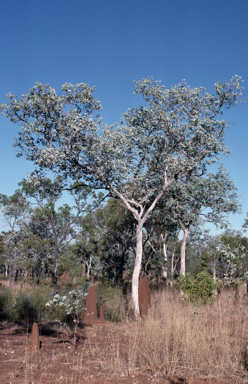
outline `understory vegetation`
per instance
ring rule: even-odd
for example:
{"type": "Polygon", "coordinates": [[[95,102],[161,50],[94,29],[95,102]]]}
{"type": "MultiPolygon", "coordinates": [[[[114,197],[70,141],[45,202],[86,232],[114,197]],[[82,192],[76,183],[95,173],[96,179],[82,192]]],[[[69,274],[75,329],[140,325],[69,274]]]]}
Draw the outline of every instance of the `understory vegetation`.
{"type": "Polygon", "coordinates": [[[129,371],[134,372],[138,369],[142,371],[160,372],[184,376],[222,378],[236,379],[243,375],[247,377],[248,358],[247,329],[247,314],[248,296],[244,297],[235,303],[235,295],[231,288],[222,293],[220,298],[210,305],[198,304],[197,309],[194,302],[181,302],[179,293],[168,290],[153,296],[153,307],[148,316],[141,322],[132,323],[128,322],[121,325],[119,332],[121,341],[121,334],[126,334],[129,338],[128,346],[124,349],[120,347],[121,343],[115,347],[116,353],[112,360],[113,371],[129,371]]]}
{"type": "MultiPolygon", "coordinates": [[[[66,307],[61,305],[51,307],[46,304],[52,300],[55,292],[64,297],[69,295],[71,291],[82,287],[89,279],[85,278],[83,279],[78,279],[74,282],[70,281],[62,285],[55,285],[51,288],[49,280],[39,285],[34,286],[28,283],[23,284],[19,282],[14,286],[9,286],[8,280],[2,280],[3,286],[0,287],[0,321],[6,321],[12,323],[23,323],[29,326],[34,322],[54,321],[55,320],[69,325],[72,319],[67,313],[66,307]]],[[[117,286],[113,286],[107,282],[96,282],[96,302],[98,310],[101,304],[104,306],[104,311],[105,319],[112,322],[121,322],[127,315],[127,308],[126,303],[127,299],[123,294],[121,287],[117,286]]],[[[82,305],[83,312],[86,300],[86,296],[82,305]]]]}
{"type": "MultiPolygon", "coordinates": [[[[97,282],[96,287],[96,295],[100,303],[104,302],[105,316],[109,321],[100,329],[98,325],[95,331],[96,336],[91,343],[89,349],[79,344],[77,357],[71,352],[67,352],[67,359],[75,367],[84,365],[87,360],[94,358],[101,370],[107,371],[116,376],[127,376],[139,373],[190,377],[240,380],[248,383],[248,323],[247,316],[248,298],[245,284],[239,287],[239,295],[235,294],[235,289],[229,285],[222,290],[221,295],[211,302],[205,304],[195,299],[183,299],[179,289],[167,287],[161,291],[158,286],[152,293],[152,307],[147,316],[137,322],[130,315],[129,309],[125,305],[125,298],[118,287],[107,286],[103,291],[104,286],[97,282]],[[104,331],[105,339],[111,341],[111,350],[105,353],[105,347],[99,339],[104,331]]],[[[37,287],[31,291],[31,286],[16,289],[1,288],[0,297],[2,311],[1,320],[29,322],[35,320],[40,316],[40,324],[51,323],[56,318],[62,321],[68,321],[62,307],[57,307],[57,311],[49,313],[49,308],[45,307],[45,303],[50,297],[51,288],[47,286],[37,287]]],[[[47,369],[57,362],[55,354],[52,361],[47,363],[47,369]]],[[[69,382],[77,383],[76,376],[66,378],[69,382]]],[[[66,293],[71,287],[64,286],[60,292],[66,293]]]]}

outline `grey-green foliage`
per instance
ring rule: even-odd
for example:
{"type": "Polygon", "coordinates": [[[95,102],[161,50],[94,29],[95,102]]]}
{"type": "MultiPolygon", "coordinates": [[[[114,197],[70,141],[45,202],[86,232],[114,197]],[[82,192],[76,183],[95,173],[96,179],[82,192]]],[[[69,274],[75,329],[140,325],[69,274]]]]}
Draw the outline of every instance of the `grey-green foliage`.
{"type": "MultiPolygon", "coordinates": [[[[151,78],[135,81],[135,93],[140,93],[147,103],[147,107],[132,108],[124,114],[123,123],[114,129],[108,126],[103,128],[101,121],[95,114],[102,108],[92,95],[94,89],[84,84],[65,84],[62,88],[63,93],[59,95],[48,85],[38,84],[19,99],[14,95],[8,94],[9,103],[3,103],[0,108],[2,113],[21,126],[22,130],[15,142],[15,146],[19,151],[19,155],[25,155],[27,159],[33,161],[39,168],[59,172],[64,179],[71,179],[94,188],[104,188],[113,196],[120,199],[137,220],[137,238],[136,257],[139,262],[135,263],[133,285],[138,287],[138,273],[142,257],[142,227],[169,185],[178,180],[184,181],[186,176],[193,173],[200,178],[206,171],[206,167],[216,162],[219,154],[229,154],[224,142],[225,132],[229,125],[226,121],[218,118],[224,108],[229,109],[239,101],[242,94],[242,79],[235,75],[230,81],[224,84],[217,82],[215,86],[215,95],[207,93],[203,87],[191,89],[185,81],[171,88],[167,89],[151,78]]],[[[132,296],[135,312],[138,313],[138,297],[132,296]]]]}
{"type": "Polygon", "coordinates": [[[66,311],[66,314],[72,316],[75,323],[78,323],[82,316],[83,316],[85,309],[85,299],[88,293],[84,292],[93,284],[89,281],[85,286],[81,288],[75,289],[69,292],[69,296],[65,296],[67,295],[62,296],[58,293],[56,291],[52,291],[53,299],[47,302],[45,305],[49,307],[54,306],[64,306],[66,311]]]}
{"type": "MultiPolygon", "coordinates": [[[[52,292],[53,300],[48,301],[46,304],[47,307],[56,307],[60,306],[65,308],[66,315],[72,317],[74,324],[74,328],[72,334],[69,330],[69,336],[73,338],[73,345],[76,346],[77,340],[77,332],[79,321],[82,319],[85,312],[85,303],[87,294],[85,291],[93,285],[90,281],[81,288],[71,290],[68,295],[61,296],[60,294],[55,291],[52,292]]],[[[66,324],[57,319],[57,321],[66,327],[66,324]]]]}
{"type": "Polygon", "coordinates": [[[225,279],[229,282],[234,282],[243,278],[245,273],[248,269],[247,257],[248,241],[246,237],[242,236],[242,232],[226,229],[223,233],[213,236],[209,234],[209,230],[201,231],[201,228],[196,226],[192,226],[189,238],[189,248],[188,257],[190,265],[190,270],[191,274],[195,274],[200,271],[206,271],[214,275],[218,279],[225,279]]]}
{"type": "MultiPolygon", "coordinates": [[[[193,174],[189,175],[183,180],[182,179],[170,185],[165,193],[158,203],[152,215],[153,222],[160,217],[159,228],[159,237],[164,230],[163,228],[168,221],[168,211],[170,214],[170,219],[175,226],[181,227],[184,231],[199,223],[199,221],[205,221],[214,223],[218,227],[227,227],[228,223],[227,214],[234,213],[239,211],[240,207],[237,200],[237,193],[234,184],[229,175],[222,165],[219,168],[216,174],[208,173],[202,177],[198,177],[193,174]]],[[[144,226],[149,229],[150,218],[144,226]]],[[[154,223],[151,227],[151,233],[154,229],[154,223]]],[[[154,234],[151,238],[154,244],[154,234]]],[[[171,227],[170,232],[172,231],[173,227],[171,227]]]]}
{"type": "Polygon", "coordinates": [[[13,270],[16,279],[16,273],[18,266],[23,260],[23,256],[18,247],[19,242],[23,239],[27,222],[29,218],[30,204],[26,198],[22,194],[20,190],[16,190],[13,195],[9,196],[3,195],[5,194],[0,194],[0,218],[8,228],[8,232],[5,233],[4,240],[4,245],[5,263],[8,264],[10,275],[13,270]]]}
{"type": "Polygon", "coordinates": [[[227,217],[228,213],[235,213],[239,211],[240,207],[238,203],[236,189],[233,182],[223,166],[220,166],[217,173],[215,174],[208,173],[202,177],[194,176],[195,170],[193,174],[186,177],[183,184],[180,179],[177,183],[172,184],[163,198],[164,200],[167,196],[171,205],[169,209],[175,221],[177,221],[184,233],[183,236],[181,251],[181,273],[185,272],[185,249],[190,227],[201,220],[214,223],[218,227],[227,227],[229,223],[227,217]]]}
{"type": "Polygon", "coordinates": [[[248,249],[244,246],[247,245],[246,239],[241,237],[242,232],[236,231],[226,230],[221,237],[221,245],[216,246],[216,250],[219,254],[221,264],[222,262],[224,273],[224,280],[234,285],[239,283],[240,279],[244,278],[244,272],[247,271],[246,259],[245,257],[248,249]]]}
{"type": "MultiPolygon", "coordinates": [[[[81,271],[88,277],[92,274],[100,275],[102,271],[102,266],[100,262],[100,258],[101,242],[102,232],[98,225],[94,211],[80,218],[79,223],[79,229],[77,237],[77,241],[70,247],[70,256],[74,259],[76,264],[81,266],[81,271]]],[[[101,210],[101,206],[97,210],[101,210]]]]}
{"type": "Polygon", "coordinates": [[[94,89],[84,84],[65,84],[62,88],[63,92],[60,96],[48,85],[38,84],[19,100],[16,95],[8,94],[9,104],[5,103],[1,104],[1,111],[14,122],[22,125],[22,131],[14,144],[19,150],[19,155],[24,155],[42,168],[54,170],[67,177],[83,181],[95,187],[100,186],[105,187],[115,195],[115,188],[126,196],[132,198],[135,187],[138,202],[144,202],[155,189],[159,190],[164,186],[165,174],[168,179],[182,177],[198,165],[200,171],[217,160],[218,154],[228,152],[224,144],[225,131],[228,126],[227,122],[217,118],[223,107],[230,108],[240,100],[242,89],[240,77],[236,76],[225,84],[215,83],[216,95],[206,93],[203,87],[192,89],[184,82],[167,90],[151,78],[135,82],[135,93],[141,93],[149,106],[130,109],[124,116],[124,123],[114,130],[106,126],[101,135],[99,130],[100,119],[94,116],[94,112],[101,109],[99,102],[92,97],[94,89]],[[131,179],[132,185],[128,184],[131,179]]]}
{"type": "Polygon", "coordinates": [[[172,185],[168,191],[168,197],[171,197],[171,209],[172,217],[180,221],[182,225],[189,228],[191,224],[196,223],[201,220],[214,223],[216,226],[225,227],[229,224],[227,218],[228,213],[233,213],[240,212],[240,206],[237,199],[237,190],[232,179],[223,166],[220,166],[216,174],[209,173],[199,179],[199,177],[191,176],[186,179],[184,183],[178,182],[172,185]]]}
{"type": "Polygon", "coordinates": [[[69,186],[69,192],[73,199],[74,205],[70,207],[67,203],[57,208],[57,205],[61,197],[66,186],[62,177],[57,175],[53,180],[46,177],[41,173],[33,174],[29,179],[24,179],[18,184],[22,186],[22,192],[29,198],[34,198],[37,205],[32,211],[31,219],[34,225],[46,227],[49,231],[50,237],[53,243],[53,273],[56,273],[57,269],[57,263],[63,247],[72,239],[76,232],[76,230],[79,220],[79,216],[91,211],[94,207],[98,205],[102,197],[102,194],[98,194],[86,187],[74,188],[75,184],[69,186]]]}

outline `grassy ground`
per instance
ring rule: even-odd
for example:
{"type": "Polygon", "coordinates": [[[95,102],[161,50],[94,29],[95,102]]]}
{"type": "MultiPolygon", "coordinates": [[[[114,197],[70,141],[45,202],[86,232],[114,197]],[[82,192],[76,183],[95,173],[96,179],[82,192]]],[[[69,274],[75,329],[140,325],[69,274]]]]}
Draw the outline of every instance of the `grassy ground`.
{"type": "MultiPolygon", "coordinates": [[[[115,308],[116,313],[123,321],[119,323],[109,323],[104,326],[95,326],[84,331],[87,338],[82,338],[74,355],[64,335],[63,337],[56,331],[45,334],[46,325],[43,321],[42,346],[40,352],[46,361],[46,372],[52,372],[58,370],[66,378],[63,382],[74,383],[75,372],[80,368],[90,367],[87,372],[101,382],[100,378],[102,374],[112,377],[133,377],[138,374],[160,377],[172,376],[198,378],[213,378],[224,381],[228,379],[238,383],[248,383],[248,298],[245,294],[236,301],[232,290],[222,292],[221,296],[211,305],[196,305],[192,303],[180,300],[180,294],[176,291],[166,290],[161,293],[154,293],[152,297],[152,308],[145,319],[136,322],[127,317],[125,311],[120,305],[118,297],[113,296],[112,308],[115,308]],[[51,358],[49,358],[49,354],[56,345],[51,358]],[[61,367],[68,367],[65,374],[61,367]]],[[[20,355],[20,362],[27,354],[29,334],[23,336],[25,352],[20,355]]],[[[30,368],[34,357],[29,357],[25,360],[30,368]]],[[[245,286],[239,291],[245,293],[245,286]]]]}

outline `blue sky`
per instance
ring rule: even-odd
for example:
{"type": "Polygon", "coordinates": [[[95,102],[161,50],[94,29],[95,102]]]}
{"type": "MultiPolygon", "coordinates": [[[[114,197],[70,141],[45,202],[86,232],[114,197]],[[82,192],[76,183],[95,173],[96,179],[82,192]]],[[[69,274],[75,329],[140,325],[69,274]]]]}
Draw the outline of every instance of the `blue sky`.
{"type": "MultiPolygon", "coordinates": [[[[82,82],[96,87],[95,97],[102,102],[104,121],[111,124],[120,120],[121,114],[131,107],[140,105],[142,101],[141,95],[133,95],[133,80],[139,80],[145,77],[153,76],[155,80],[160,79],[165,86],[169,88],[185,78],[190,87],[205,86],[208,92],[214,92],[213,84],[217,81],[225,82],[236,74],[242,76],[245,81],[244,99],[248,100],[248,0],[242,0],[87,0],[7,0],[1,2],[0,29],[0,102],[4,102],[7,92],[15,93],[19,96],[28,92],[37,82],[48,83],[59,92],[62,84],[82,82]]],[[[234,229],[241,229],[248,206],[248,169],[247,165],[248,139],[247,132],[248,104],[240,104],[232,110],[224,113],[224,118],[231,123],[230,129],[226,136],[226,144],[232,152],[231,156],[222,160],[234,181],[239,193],[243,214],[229,217],[234,229]]],[[[11,195],[17,187],[18,182],[33,169],[33,164],[22,158],[16,158],[12,143],[20,128],[0,115],[0,130],[1,134],[0,147],[0,193],[11,195]]]]}

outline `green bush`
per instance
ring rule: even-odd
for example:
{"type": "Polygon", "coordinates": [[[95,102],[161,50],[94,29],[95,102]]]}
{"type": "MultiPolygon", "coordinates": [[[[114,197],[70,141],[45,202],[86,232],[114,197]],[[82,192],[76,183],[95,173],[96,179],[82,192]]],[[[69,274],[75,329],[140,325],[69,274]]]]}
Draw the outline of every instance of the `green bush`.
{"type": "Polygon", "coordinates": [[[9,322],[15,321],[14,304],[14,298],[10,289],[9,289],[2,287],[0,290],[0,320],[2,321],[6,320],[11,321],[9,322]]]}
{"type": "Polygon", "coordinates": [[[195,302],[202,301],[200,302],[206,303],[213,302],[214,300],[213,292],[216,288],[216,286],[213,282],[212,276],[211,276],[206,272],[204,271],[191,278],[187,273],[185,277],[181,275],[177,280],[178,286],[184,293],[188,295],[189,299],[195,302]]]}
{"type": "Polygon", "coordinates": [[[74,289],[77,289],[83,286],[89,282],[90,280],[91,282],[91,278],[89,277],[77,277],[75,282],[74,285],[74,289]]]}
{"type": "Polygon", "coordinates": [[[18,322],[19,321],[25,321],[25,323],[30,324],[38,321],[38,312],[37,307],[35,301],[32,296],[24,292],[19,292],[19,293],[16,298],[15,307],[16,314],[18,322]]]}
{"type": "MultiPolygon", "coordinates": [[[[104,316],[106,320],[113,322],[120,322],[126,317],[125,306],[126,301],[120,286],[116,285],[113,286],[110,282],[105,282],[96,286],[96,302],[98,310],[99,311],[100,305],[103,304],[104,310],[104,316]]],[[[98,314],[99,317],[99,312],[98,314]]]]}
{"type": "Polygon", "coordinates": [[[15,304],[13,308],[15,321],[23,321],[28,324],[35,322],[40,322],[42,317],[46,316],[46,309],[45,305],[49,297],[50,291],[49,287],[45,286],[37,286],[35,289],[22,291],[18,291],[15,296],[15,304]]]}
{"type": "Polygon", "coordinates": [[[46,286],[37,286],[35,289],[35,291],[31,293],[33,302],[37,312],[37,318],[38,322],[40,322],[42,317],[44,317],[46,313],[46,303],[49,297],[50,293],[50,288],[46,286]]]}

